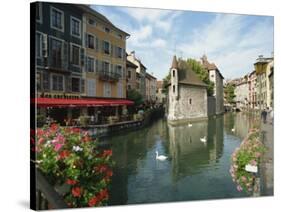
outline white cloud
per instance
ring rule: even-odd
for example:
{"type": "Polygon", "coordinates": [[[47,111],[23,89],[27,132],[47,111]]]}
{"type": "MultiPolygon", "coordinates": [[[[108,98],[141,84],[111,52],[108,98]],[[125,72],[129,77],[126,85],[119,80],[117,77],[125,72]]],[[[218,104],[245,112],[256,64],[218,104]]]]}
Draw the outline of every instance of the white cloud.
{"type": "Polygon", "coordinates": [[[210,23],[193,31],[191,35],[191,39],[180,46],[179,49],[183,52],[185,57],[199,58],[204,54],[206,54],[211,62],[215,62],[224,76],[227,77],[238,77],[251,71],[255,60],[259,54],[270,54],[273,48],[273,26],[267,21],[258,22],[257,24],[248,26],[245,20],[246,16],[221,14],[216,16],[216,18],[210,23]]]}
{"type": "Polygon", "coordinates": [[[162,48],[166,47],[166,41],[163,39],[159,38],[155,40],[154,40],[150,43],[151,47],[157,47],[162,48]]]}
{"type": "Polygon", "coordinates": [[[136,8],[120,8],[120,12],[121,11],[126,13],[135,19],[139,22],[143,22],[147,21],[150,22],[154,22],[161,19],[171,13],[171,11],[167,10],[154,9],[136,8]]]}

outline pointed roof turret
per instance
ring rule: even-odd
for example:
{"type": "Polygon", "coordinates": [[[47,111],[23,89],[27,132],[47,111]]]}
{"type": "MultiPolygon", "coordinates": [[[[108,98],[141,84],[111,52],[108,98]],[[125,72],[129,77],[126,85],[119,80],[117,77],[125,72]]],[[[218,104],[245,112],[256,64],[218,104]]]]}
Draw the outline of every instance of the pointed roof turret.
{"type": "Polygon", "coordinates": [[[172,63],[171,69],[177,69],[178,68],[178,64],[177,60],[176,55],[174,55],[172,63]]]}

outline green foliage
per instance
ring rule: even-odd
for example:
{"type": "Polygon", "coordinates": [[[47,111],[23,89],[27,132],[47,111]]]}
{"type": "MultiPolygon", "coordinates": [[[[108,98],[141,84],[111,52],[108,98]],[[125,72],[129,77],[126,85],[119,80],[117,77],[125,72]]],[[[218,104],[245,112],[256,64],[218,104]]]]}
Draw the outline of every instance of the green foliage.
{"type": "Polygon", "coordinates": [[[135,104],[133,105],[138,106],[142,104],[143,104],[144,100],[143,102],[143,98],[142,96],[138,91],[134,89],[130,89],[129,91],[128,89],[128,99],[134,101],[135,104]]]}
{"type": "Polygon", "coordinates": [[[110,150],[99,151],[95,140],[90,137],[87,131],[83,131],[78,128],[64,128],[57,125],[53,125],[50,127],[37,128],[36,133],[36,141],[35,146],[37,167],[41,170],[49,181],[50,184],[57,188],[67,188],[60,192],[69,207],[81,207],[106,205],[108,198],[108,187],[111,180],[113,162],[111,158],[112,151],[110,150]]]}
{"type": "Polygon", "coordinates": [[[224,89],[225,96],[226,100],[229,104],[233,104],[235,102],[234,99],[236,97],[235,93],[235,89],[234,85],[230,84],[227,84],[224,89]]]}
{"type": "Polygon", "coordinates": [[[207,88],[207,95],[212,97],[214,88],[214,83],[209,80],[209,73],[204,68],[201,64],[201,63],[193,59],[187,59],[186,63],[196,74],[208,87],[207,88]]]}
{"type": "Polygon", "coordinates": [[[163,88],[162,88],[164,93],[167,94],[168,94],[168,85],[170,81],[171,77],[170,71],[167,76],[163,79],[163,88]]]}
{"type": "Polygon", "coordinates": [[[230,169],[230,173],[234,182],[237,183],[237,190],[240,191],[244,190],[244,191],[249,193],[253,191],[253,189],[255,181],[255,175],[252,173],[245,170],[246,165],[251,164],[249,165],[258,166],[260,165],[262,155],[265,153],[266,149],[264,145],[262,143],[259,138],[259,131],[256,129],[252,129],[248,135],[247,138],[244,139],[239,148],[236,149],[232,155],[231,162],[232,160],[232,164],[230,169]]]}

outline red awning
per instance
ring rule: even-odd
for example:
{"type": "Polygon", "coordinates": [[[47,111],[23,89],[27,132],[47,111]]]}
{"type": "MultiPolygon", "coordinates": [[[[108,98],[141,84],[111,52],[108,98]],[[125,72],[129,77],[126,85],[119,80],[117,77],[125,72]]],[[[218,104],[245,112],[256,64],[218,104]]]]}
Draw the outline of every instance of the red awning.
{"type": "Polygon", "coordinates": [[[34,103],[39,107],[91,107],[96,106],[94,107],[103,106],[111,106],[128,105],[132,105],[135,103],[134,102],[129,100],[123,99],[75,99],[69,99],[49,98],[34,98],[36,99],[32,99],[32,103],[34,103]]]}

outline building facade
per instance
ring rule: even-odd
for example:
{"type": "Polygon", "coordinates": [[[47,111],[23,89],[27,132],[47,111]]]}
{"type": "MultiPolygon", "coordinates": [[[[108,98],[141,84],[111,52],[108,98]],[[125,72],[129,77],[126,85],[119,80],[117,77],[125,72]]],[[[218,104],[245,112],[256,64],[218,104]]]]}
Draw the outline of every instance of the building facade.
{"type": "Polygon", "coordinates": [[[131,62],[127,60],[126,63],[126,72],[127,86],[127,90],[133,89],[137,89],[137,74],[136,70],[138,66],[137,66],[131,62]]]}
{"type": "MultiPolygon", "coordinates": [[[[102,113],[110,115],[114,115],[121,114],[126,108],[126,103],[121,101],[117,102],[115,100],[124,100],[126,96],[127,85],[126,80],[126,41],[129,35],[111,23],[106,17],[92,9],[87,5],[54,3],[42,2],[36,2],[35,5],[36,10],[35,45],[36,56],[35,60],[36,84],[37,88],[36,93],[36,98],[49,98],[49,101],[57,99],[77,99],[81,100],[98,99],[102,99],[107,100],[102,103],[96,103],[92,101],[91,108],[85,104],[83,107],[68,107],[67,109],[60,107],[52,107],[48,113],[45,108],[38,108],[39,113],[54,117],[60,122],[67,118],[75,119],[83,115],[91,115],[96,114],[98,109],[102,113]],[[99,107],[102,105],[107,105],[107,107],[99,107]]],[[[67,107],[66,103],[63,107],[67,107]]]]}
{"type": "Polygon", "coordinates": [[[146,67],[142,64],[140,60],[136,58],[135,53],[133,50],[129,55],[128,53],[127,60],[129,61],[137,66],[137,68],[136,70],[138,74],[138,81],[137,90],[142,96],[145,101],[146,95],[146,67]]]}
{"type": "Polygon", "coordinates": [[[146,98],[145,100],[150,103],[155,103],[156,99],[156,83],[157,79],[152,75],[146,72],[146,98]]]}
{"type": "Polygon", "coordinates": [[[165,104],[166,102],[166,95],[163,88],[163,81],[157,81],[156,84],[156,103],[159,104],[165,104]]]}
{"type": "Polygon", "coordinates": [[[248,99],[249,97],[249,90],[248,79],[248,75],[246,75],[242,78],[241,78],[239,83],[237,85],[236,83],[235,92],[235,97],[236,107],[241,110],[245,110],[248,109],[249,103],[248,99]]]}
{"type": "Polygon", "coordinates": [[[207,119],[207,85],[200,80],[193,71],[188,68],[180,59],[178,62],[176,56],[174,56],[171,68],[170,67],[171,79],[168,85],[168,116],[167,116],[169,123],[173,123],[182,122],[201,119],[207,119]]]}
{"type": "Polygon", "coordinates": [[[86,96],[91,97],[121,98],[126,98],[126,92],[126,40],[129,34],[115,27],[107,18],[86,6],[83,6],[84,12],[83,20],[84,28],[84,34],[83,32],[86,60],[84,68],[86,81],[86,96]]]}
{"type": "Polygon", "coordinates": [[[35,43],[36,53],[36,78],[38,95],[41,96],[55,97],[62,96],[80,97],[85,92],[84,81],[82,74],[83,68],[85,61],[85,52],[82,43],[82,25],[83,11],[77,7],[74,9],[72,5],[66,4],[57,4],[41,2],[36,3],[36,39],[35,43]]]}
{"type": "Polygon", "coordinates": [[[209,62],[206,55],[203,55],[202,58],[201,57],[203,67],[208,71],[210,81],[214,83],[214,87],[213,96],[215,97],[215,101],[216,107],[215,105],[216,114],[220,114],[224,113],[224,99],[223,86],[223,82],[224,78],[221,73],[217,67],[214,63],[209,63],[209,62]]]}
{"type": "Polygon", "coordinates": [[[255,70],[251,72],[248,76],[248,81],[249,95],[248,100],[250,110],[251,109],[257,109],[257,89],[256,85],[257,83],[257,79],[255,70]]]}
{"type": "Polygon", "coordinates": [[[257,60],[257,62],[261,62],[265,64],[265,68],[263,73],[257,73],[257,99],[259,108],[264,109],[268,107],[272,107],[272,99],[271,92],[270,75],[271,73],[274,69],[274,58],[272,57],[266,58],[261,55],[257,60]]]}

